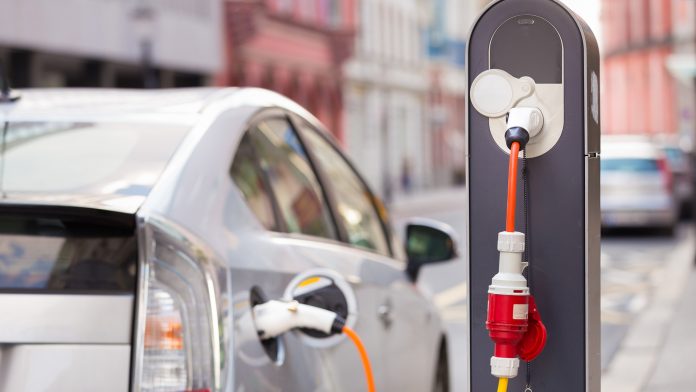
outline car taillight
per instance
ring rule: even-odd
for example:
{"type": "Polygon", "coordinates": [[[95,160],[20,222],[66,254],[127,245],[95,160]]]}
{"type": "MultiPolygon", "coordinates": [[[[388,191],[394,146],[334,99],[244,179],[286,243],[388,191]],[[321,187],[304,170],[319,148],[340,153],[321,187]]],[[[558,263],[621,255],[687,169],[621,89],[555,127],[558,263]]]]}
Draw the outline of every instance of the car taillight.
{"type": "Polygon", "coordinates": [[[673,181],[672,174],[668,163],[666,159],[662,158],[657,160],[658,167],[663,177],[665,187],[668,192],[672,192],[673,181]]]}
{"type": "Polygon", "coordinates": [[[144,342],[144,356],[141,389],[148,391],[179,391],[186,390],[188,385],[187,365],[182,317],[180,306],[169,291],[163,288],[158,288],[156,282],[152,282],[148,288],[146,320],[144,342]]]}
{"type": "Polygon", "coordinates": [[[144,294],[141,298],[146,305],[139,315],[139,330],[142,337],[138,341],[140,359],[135,361],[134,390],[146,392],[208,392],[220,389],[220,337],[214,279],[206,267],[211,263],[189,256],[189,250],[181,247],[177,241],[171,241],[167,236],[155,234],[144,239],[151,244],[143,270],[144,294]]]}

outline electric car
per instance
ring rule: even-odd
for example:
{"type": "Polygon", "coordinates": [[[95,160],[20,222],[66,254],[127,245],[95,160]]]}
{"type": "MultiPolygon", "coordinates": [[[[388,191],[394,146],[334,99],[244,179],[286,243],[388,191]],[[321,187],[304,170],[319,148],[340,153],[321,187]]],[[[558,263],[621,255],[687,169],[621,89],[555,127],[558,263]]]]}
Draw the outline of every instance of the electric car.
{"type": "Polygon", "coordinates": [[[678,220],[678,203],[668,162],[661,149],[647,139],[639,137],[627,137],[615,136],[603,138],[601,168],[601,200],[602,226],[606,228],[623,227],[646,227],[662,229],[669,233],[673,232],[678,220]]]}
{"type": "Polygon", "coordinates": [[[404,248],[390,228],[387,212],[315,117],[290,100],[265,89],[206,88],[150,91],[63,89],[21,91],[21,99],[0,103],[0,124],[3,128],[0,165],[0,310],[0,365],[3,376],[0,391],[353,391],[365,389],[359,355],[343,335],[330,335],[309,329],[293,330],[272,339],[260,340],[252,308],[269,300],[293,301],[332,310],[363,338],[374,372],[378,391],[445,391],[448,387],[446,336],[437,311],[414,285],[422,265],[456,258],[456,243],[448,226],[422,219],[407,226],[404,248]]]}

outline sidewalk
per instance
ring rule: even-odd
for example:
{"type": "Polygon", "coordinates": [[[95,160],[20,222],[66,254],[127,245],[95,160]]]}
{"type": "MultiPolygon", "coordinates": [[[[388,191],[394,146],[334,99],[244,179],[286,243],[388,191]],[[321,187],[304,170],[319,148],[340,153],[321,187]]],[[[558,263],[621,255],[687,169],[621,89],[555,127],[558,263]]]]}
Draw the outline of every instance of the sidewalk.
{"type": "Polygon", "coordinates": [[[696,271],[692,270],[686,289],[670,325],[653,373],[645,391],[654,392],[664,392],[696,390],[696,372],[693,365],[693,358],[696,347],[696,300],[696,271]]]}
{"type": "Polygon", "coordinates": [[[667,266],[659,273],[652,277],[655,290],[648,306],[635,320],[606,372],[602,376],[602,390],[608,392],[652,392],[696,390],[696,373],[692,364],[693,352],[696,347],[696,333],[694,327],[696,320],[696,271],[694,267],[694,257],[695,245],[693,239],[680,247],[671,259],[665,261],[667,266]]]}

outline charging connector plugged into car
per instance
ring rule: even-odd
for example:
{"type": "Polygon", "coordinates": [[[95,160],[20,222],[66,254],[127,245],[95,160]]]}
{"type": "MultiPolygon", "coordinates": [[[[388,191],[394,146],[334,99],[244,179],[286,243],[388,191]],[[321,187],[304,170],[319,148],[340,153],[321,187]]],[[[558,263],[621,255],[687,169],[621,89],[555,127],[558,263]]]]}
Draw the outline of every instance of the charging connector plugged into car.
{"type": "Polygon", "coordinates": [[[375,392],[374,379],[368,354],[358,334],[346,325],[346,321],[335,312],[309,305],[303,304],[295,300],[287,301],[273,300],[253,306],[254,320],[257,332],[262,340],[273,338],[295,329],[311,329],[323,332],[327,334],[333,334],[344,333],[353,343],[359,352],[364,368],[368,392],[375,392]]]}

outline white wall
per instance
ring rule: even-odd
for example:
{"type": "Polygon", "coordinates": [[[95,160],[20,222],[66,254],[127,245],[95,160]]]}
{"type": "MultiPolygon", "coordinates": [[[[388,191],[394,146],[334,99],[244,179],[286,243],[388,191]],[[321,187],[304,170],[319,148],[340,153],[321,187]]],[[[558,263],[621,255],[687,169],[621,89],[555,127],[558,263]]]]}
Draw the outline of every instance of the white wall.
{"type": "MultiPolygon", "coordinates": [[[[140,0],[1,0],[0,5],[0,45],[16,47],[137,64],[140,54],[139,42],[133,24],[132,12],[140,0]]],[[[153,60],[156,66],[174,68],[188,71],[211,73],[216,72],[221,66],[222,39],[221,0],[150,0],[150,4],[155,13],[153,25],[153,60]]]]}

